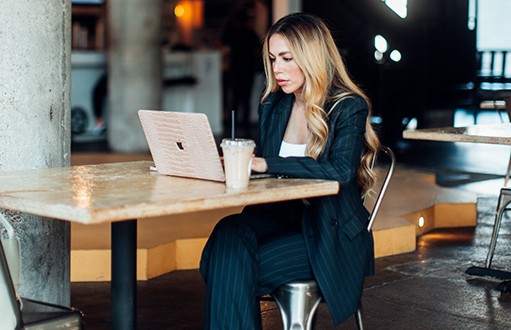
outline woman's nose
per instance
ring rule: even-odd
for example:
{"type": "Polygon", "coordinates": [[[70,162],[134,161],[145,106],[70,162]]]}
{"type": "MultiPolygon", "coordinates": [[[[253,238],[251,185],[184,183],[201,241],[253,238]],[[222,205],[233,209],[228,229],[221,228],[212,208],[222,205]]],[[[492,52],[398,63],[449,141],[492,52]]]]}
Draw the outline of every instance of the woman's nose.
{"type": "Polygon", "coordinates": [[[276,59],[273,64],[273,69],[274,73],[278,73],[282,71],[282,68],[280,64],[276,59]]]}

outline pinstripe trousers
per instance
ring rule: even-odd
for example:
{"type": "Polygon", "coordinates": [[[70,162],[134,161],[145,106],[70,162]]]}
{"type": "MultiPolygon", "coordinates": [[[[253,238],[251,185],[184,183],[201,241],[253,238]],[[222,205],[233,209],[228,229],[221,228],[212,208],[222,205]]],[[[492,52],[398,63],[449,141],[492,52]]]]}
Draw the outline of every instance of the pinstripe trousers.
{"type": "Polygon", "coordinates": [[[240,330],[261,329],[260,307],[258,297],[270,293],[283,284],[292,280],[313,278],[307,254],[304,239],[300,229],[301,202],[279,203],[280,212],[260,212],[255,206],[256,212],[245,209],[242,213],[229,216],[221,220],[214,229],[204,249],[200,265],[200,271],[206,284],[205,329],[240,330]]]}

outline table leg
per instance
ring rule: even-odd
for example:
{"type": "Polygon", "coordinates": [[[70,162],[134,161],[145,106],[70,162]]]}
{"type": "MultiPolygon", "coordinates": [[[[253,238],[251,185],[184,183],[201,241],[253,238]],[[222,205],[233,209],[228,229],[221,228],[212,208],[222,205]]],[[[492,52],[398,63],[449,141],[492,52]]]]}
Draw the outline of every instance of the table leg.
{"type": "Polygon", "coordinates": [[[129,221],[115,222],[111,224],[111,264],[112,268],[111,283],[111,299],[112,329],[117,330],[132,330],[136,329],[136,306],[137,298],[136,291],[137,287],[136,278],[137,220],[127,220],[129,221]]]}

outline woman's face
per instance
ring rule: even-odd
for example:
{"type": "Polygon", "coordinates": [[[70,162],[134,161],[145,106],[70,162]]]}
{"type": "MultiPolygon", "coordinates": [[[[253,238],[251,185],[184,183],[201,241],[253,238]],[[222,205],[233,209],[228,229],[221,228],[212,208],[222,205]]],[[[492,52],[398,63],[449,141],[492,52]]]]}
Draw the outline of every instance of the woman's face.
{"type": "Polygon", "coordinates": [[[294,93],[297,98],[299,97],[303,86],[305,82],[305,77],[303,72],[293,58],[293,56],[289,49],[287,41],[284,37],[279,34],[273,34],[269,40],[269,56],[274,74],[278,84],[285,93],[288,94],[294,93]]]}

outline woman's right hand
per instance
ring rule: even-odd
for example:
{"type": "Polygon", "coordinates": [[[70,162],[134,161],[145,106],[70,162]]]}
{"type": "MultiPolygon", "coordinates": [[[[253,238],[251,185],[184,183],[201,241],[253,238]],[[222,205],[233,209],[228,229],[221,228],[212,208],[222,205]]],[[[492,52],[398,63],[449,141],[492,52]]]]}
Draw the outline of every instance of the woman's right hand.
{"type": "Polygon", "coordinates": [[[266,172],[268,169],[267,163],[265,159],[261,157],[253,157],[252,159],[252,163],[251,167],[252,171],[262,173],[266,172]]]}

